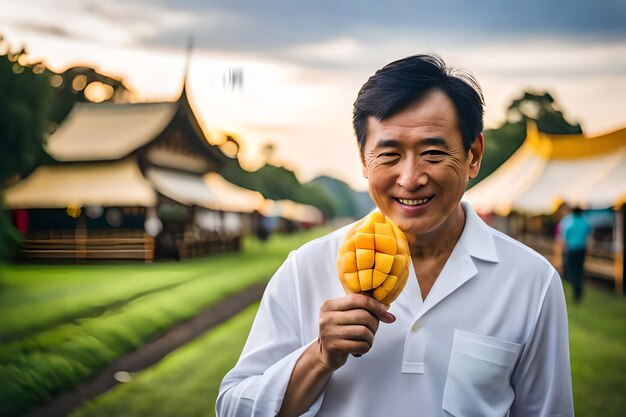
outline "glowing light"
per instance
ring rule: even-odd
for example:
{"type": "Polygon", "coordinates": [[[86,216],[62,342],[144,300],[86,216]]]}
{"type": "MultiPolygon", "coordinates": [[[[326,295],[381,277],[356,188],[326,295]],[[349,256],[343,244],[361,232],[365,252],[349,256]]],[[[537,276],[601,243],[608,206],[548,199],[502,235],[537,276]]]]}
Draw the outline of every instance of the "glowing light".
{"type": "Polygon", "coordinates": [[[239,151],[239,146],[235,141],[231,140],[226,140],[220,147],[223,153],[229,157],[233,158],[236,157],[239,151]]]}
{"type": "Polygon", "coordinates": [[[32,70],[33,72],[34,73],[38,75],[42,74],[45,70],[46,69],[44,65],[40,63],[39,63],[35,65],[32,70]]]}
{"type": "Polygon", "coordinates": [[[85,208],[85,213],[88,217],[92,219],[96,219],[102,216],[104,209],[100,206],[88,206],[86,207],[85,208]]]}
{"type": "Polygon", "coordinates": [[[114,89],[110,86],[98,81],[94,81],[89,84],[85,89],[84,93],[87,99],[93,102],[98,103],[110,99],[114,93],[114,89]]]}
{"type": "Polygon", "coordinates": [[[61,87],[61,86],[63,83],[63,79],[60,75],[56,74],[52,76],[51,75],[49,82],[52,87],[57,88],[61,87]]]}
{"type": "Polygon", "coordinates": [[[14,63],[12,66],[12,72],[15,74],[19,74],[23,72],[24,72],[24,67],[21,65],[17,63],[14,63]]]}
{"type": "Polygon", "coordinates": [[[28,64],[28,59],[25,53],[19,55],[17,61],[20,65],[25,66],[28,64]]]}
{"type": "Polygon", "coordinates": [[[67,215],[73,218],[77,218],[80,216],[81,212],[81,207],[75,206],[68,206],[66,209],[66,211],[67,215]]]}
{"type": "Polygon", "coordinates": [[[112,208],[106,211],[105,218],[106,220],[109,225],[116,228],[121,226],[124,220],[122,212],[118,209],[114,208],[112,208]]]}
{"type": "Polygon", "coordinates": [[[85,75],[81,74],[73,78],[72,83],[72,88],[77,92],[82,90],[86,87],[87,83],[87,78],[85,75]]]}

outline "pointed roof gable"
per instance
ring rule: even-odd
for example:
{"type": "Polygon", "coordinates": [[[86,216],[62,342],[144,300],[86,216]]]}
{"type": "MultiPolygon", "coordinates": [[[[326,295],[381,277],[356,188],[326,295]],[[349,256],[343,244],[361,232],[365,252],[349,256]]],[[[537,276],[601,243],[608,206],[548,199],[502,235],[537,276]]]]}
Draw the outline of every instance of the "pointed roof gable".
{"type": "Polygon", "coordinates": [[[162,102],[158,103],[76,103],[66,120],[61,125],[56,132],[49,137],[46,150],[55,160],[64,162],[75,161],[93,161],[121,159],[156,138],[171,122],[178,108],[178,102],[162,102]]]}

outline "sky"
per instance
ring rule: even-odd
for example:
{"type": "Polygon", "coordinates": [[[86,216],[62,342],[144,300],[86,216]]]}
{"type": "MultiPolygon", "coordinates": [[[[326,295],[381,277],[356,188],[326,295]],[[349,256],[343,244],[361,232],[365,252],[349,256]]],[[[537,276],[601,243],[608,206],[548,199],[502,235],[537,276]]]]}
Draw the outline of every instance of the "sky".
{"type": "Polygon", "coordinates": [[[242,141],[240,160],[250,170],[264,162],[262,148],[270,142],[275,146],[269,162],[295,170],[302,182],[323,174],[336,177],[359,189],[366,189],[351,123],[353,101],[361,85],[378,69],[390,61],[420,52],[438,53],[450,66],[470,71],[481,83],[486,101],[485,126],[496,127],[504,120],[506,106],[526,89],[551,92],[571,121],[580,122],[585,133],[590,136],[626,125],[626,0],[475,0],[412,0],[344,0],[307,2],[280,0],[24,0],[0,0],[0,33],[14,49],[25,45],[32,61],[41,61],[57,72],[78,64],[90,65],[107,74],[123,79],[137,101],[174,100],[180,93],[185,74],[192,105],[207,132],[222,131],[234,134],[242,141]],[[233,89],[223,82],[230,70],[243,74],[243,85],[233,89]],[[191,39],[191,54],[186,53],[191,39]]]}

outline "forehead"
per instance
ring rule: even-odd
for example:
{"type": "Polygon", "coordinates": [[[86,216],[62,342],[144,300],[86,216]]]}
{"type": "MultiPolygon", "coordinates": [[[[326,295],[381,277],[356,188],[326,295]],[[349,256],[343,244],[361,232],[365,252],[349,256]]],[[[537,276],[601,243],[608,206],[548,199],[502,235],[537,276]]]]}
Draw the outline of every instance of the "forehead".
{"type": "Polygon", "coordinates": [[[400,142],[424,139],[430,137],[438,137],[447,141],[455,141],[461,137],[457,117],[456,109],[451,99],[442,90],[431,90],[399,112],[388,118],[381,121],[372,116],[367,117],[367,134],[365,146],[370,147],[375,146],[378,141],[392,139],[400,142]]]}

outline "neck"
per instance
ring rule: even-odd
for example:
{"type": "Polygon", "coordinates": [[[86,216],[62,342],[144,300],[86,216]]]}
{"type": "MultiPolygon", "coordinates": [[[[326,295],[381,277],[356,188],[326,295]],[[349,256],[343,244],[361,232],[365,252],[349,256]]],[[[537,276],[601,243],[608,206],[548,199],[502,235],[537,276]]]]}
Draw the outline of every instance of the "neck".
{"type": "Polygon", "coordinates": [[[418,235],[414,234],[407,235],[411,256],[414,260],[444,257],[447,258],[451,253],[462,233],[465,222],[465,214],[460,204],[449,219],[437,229],[425,234],[418,235]]]}

